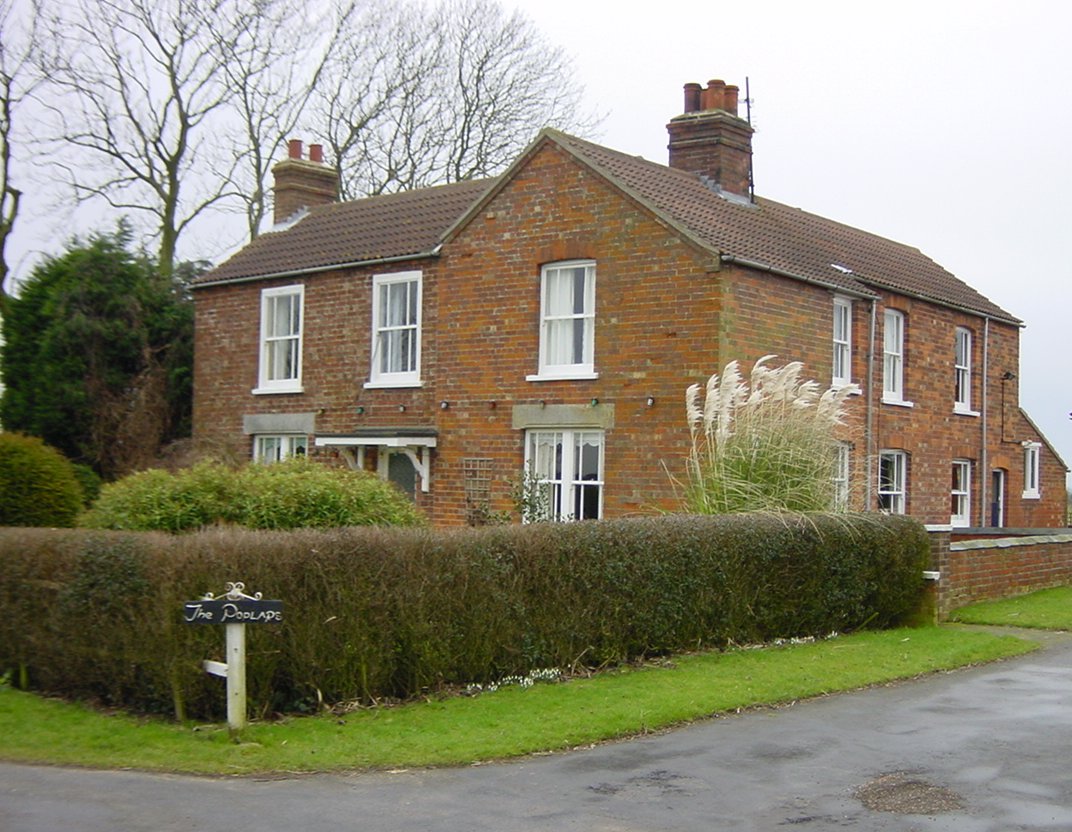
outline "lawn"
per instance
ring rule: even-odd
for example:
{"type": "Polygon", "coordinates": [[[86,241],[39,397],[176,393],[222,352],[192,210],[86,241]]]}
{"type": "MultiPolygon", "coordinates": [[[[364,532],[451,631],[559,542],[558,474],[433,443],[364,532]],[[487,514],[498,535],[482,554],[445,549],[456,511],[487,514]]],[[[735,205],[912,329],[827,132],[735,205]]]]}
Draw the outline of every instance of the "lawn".
{"type": "Polygon", "coordinates": [[[951,620],[964,623],[997,625],[1054,630],[1072,630],[1072,587],[1065,586],[1039,591],[1005,600],[979,603],[960,608],[953,613],[951,620]]]}
{"type": "Polygon", "coordinates": [[[1016,638],[954,628],[929,627],[847,635],[812,643],[681,656],[665,662],[525,688],[511,686],[475,696],[460,696],[386,708],[252,724],[235,743],[222,725],[185,725],[99,712],[81,705],[47,699],[0,685],[0,758],[17,761],[216,774],[242,774],[273,771],[311,771],[456,765],[564,749],[639,734],[756,706],[775,705],[1022,654],[1036,647],[1016,638]]]}

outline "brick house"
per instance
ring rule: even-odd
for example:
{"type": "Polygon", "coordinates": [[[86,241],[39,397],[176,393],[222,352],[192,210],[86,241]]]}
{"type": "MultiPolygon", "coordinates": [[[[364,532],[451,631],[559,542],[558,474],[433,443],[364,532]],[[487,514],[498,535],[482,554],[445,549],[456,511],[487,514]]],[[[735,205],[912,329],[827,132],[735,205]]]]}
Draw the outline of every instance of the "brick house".
{"type": "Polygon", "coordinates": [[[335,176],[315,144],[305,160],[300,142],[291,142],[290,157],[276,166],[276,227],[196,282],[195,439],[266,461],[302,453],[379,472],[409,491],[437,525],[463,524],[514,506],[513,489],[526,465],[555,486],[555,513],[571,517],[613,517],[675,507],[668,472],[680,473],[689,447],[683,391],[735,358],[746,368],[764,353],[805,362],[808,375],[823,382],[859,384],[839,454],[843,482],[858,506],[911,514],[926,522],[970,526],[1064,526],[1066,465],[1021,409],[1018,402],[1019,321],[915,249],[754,195],[750,188],[751,126],[737,114],[737,87],[686,85],[684,113],[669,121],[669,167],[546,129],[502,176],[337,204],[335,176]]]}

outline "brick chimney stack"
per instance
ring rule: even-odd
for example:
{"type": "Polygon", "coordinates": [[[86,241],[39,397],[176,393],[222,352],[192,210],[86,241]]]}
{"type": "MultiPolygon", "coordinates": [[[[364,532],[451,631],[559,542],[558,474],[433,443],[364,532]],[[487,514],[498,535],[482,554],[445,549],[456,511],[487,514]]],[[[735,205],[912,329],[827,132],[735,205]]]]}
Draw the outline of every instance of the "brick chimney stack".
{"type": "Polygon", "coordinates": [[[292,139],[287,142],[288,158],[276,164],[272,169],[274,177],[274,222],[278,225],[292,217],[300,210],[334,202],[338,199],[338,172],[324,163],[322,144],[310,144],[308,159],[303,158],[303,142],[298,139],[292,139]]]}
{"type": "Polygon", "coordinates": [[[695,82],[684,86],[684,113],[673,118],[667,126],[669,134],[669,165],[674,168],[701,175],[725,191],[744,196],[750,196],[751,140],[753,130],[749,123],[737,115],[739,88],[719,80],[710,80],[705,89],[695,82]]]}

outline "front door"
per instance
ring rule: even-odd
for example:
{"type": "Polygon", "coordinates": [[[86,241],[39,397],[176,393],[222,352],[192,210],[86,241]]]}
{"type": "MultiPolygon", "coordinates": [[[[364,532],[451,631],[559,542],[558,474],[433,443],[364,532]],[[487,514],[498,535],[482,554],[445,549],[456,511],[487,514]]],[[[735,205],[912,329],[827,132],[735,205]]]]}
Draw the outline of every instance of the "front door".
{"type": "Polygon", "coordinates": [[[415,498],[416,488],[416,471],[408,455],[401,452],[390,452],[388,458],[387,479],[413,498],[415,498]]]}
{"type": "Polygon", "coordinates": [[[992,470],[990,525],[994,527],[1004,527],[1005,523],[1005,472],[1001,469],[992,470]]]}

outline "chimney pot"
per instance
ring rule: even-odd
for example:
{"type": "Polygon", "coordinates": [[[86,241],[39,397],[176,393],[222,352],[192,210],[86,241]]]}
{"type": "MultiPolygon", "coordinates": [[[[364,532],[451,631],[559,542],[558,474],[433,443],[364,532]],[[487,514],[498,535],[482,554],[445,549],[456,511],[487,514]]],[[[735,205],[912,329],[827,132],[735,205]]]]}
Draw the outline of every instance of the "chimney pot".
{"type": "Polygon", "coordinates": [[[735,85],[726,85],[724,95],[724,109],[731,114],[736,116],[738,112],[739,87],[735,85]]]}
{"type": "Polygon", "coordinates": [[[751,143],[753,128],[737,115],[739,88],[717,79],[708,82],[705,89],[698,84],[685,84],[685,115],[672,118],[667,126],[669,133],[669,165],[673,168],[695,174],[724,192],[745,196],[751,194],[751,143]]]}
{"type": "Polygon", "coordinates": [[[702,90],[700,83],[688,83],[684,85],[684,113],[690,113],[700,111],[701,94],[702,90]]]}
{"type": "Polygon", "coordinates": [[[338,201],[338,171],[324,163],[323,144],[309,144],[309,156],[308,163],[303,160],[303,141],[291,138],[287,143],[287,157],[271,168],[275,178],[274,191],[274,219],[277,226],[296,215],[302,208],[310,208],[338,201]]]}
{"type": "Polygon", "coordinates": [[[725,82],[721,80],[709,80],[707,87],[701,95],[702,110],[724,109],[724,98],[725,82]]]}

